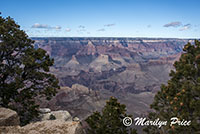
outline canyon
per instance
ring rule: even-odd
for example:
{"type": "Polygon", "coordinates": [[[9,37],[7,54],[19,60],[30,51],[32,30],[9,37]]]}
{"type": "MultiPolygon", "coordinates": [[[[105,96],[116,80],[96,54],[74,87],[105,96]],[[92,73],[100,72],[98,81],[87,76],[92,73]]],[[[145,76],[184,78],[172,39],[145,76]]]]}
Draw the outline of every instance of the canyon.
{"type": "Polygon", "coordinates": [[[188,43],[188,42],[193,43],[194,40],[190,39],[157,38],[115,38],[95,37],[81,38],[76,37],[70,38],[63,38],[59,37],[55,38],[43,38],[36,37],[31,39],[35,41],[34,45],[35,49],[41,48],[46,50],[50,57],[54,59],[54,66],[51,67],[51,71],[59,80],[61,88],[53,99],[48,102],[44,100],[37,100],[42,107],[47,107],[53,110],[68,110],[72,116],[76,116],[82,120],[84,119],[93,112],[101,110],[110,96],[115,96],[119,101],[127,106],[127,111],[135,117],[136,116],[146,115],[150,110],[149,105],[152,103],[154,96],[160,89],[161,84],[166,84],[169,77],[170,70],[173,70],[173,63],[180,58],[184,45],[188,43]]]}

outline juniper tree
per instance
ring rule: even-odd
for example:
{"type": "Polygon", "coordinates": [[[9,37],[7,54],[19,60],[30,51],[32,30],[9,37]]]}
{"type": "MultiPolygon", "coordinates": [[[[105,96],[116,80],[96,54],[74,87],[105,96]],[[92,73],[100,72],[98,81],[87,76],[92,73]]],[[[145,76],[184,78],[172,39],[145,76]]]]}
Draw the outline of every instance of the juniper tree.
{"type": "Polygon", "coordinates": [[[200,133],[200,42],[196,40],[193,46],[190,42],[184,46],[183,53],[178,61],[175,62],[174,65],[175,70],[172,70],[170,74],[171,79],[168,81],[167,85],[162,85],[160,90],[155,96],[153,104],[150,107],[156,111],[148,116],[152,119],[160,118],[160,120],[164,120],[168,121],[168,125],[159,129],[151,126],[146,128],[145,127],[145,131],[150,134],[157,134],[161,133],[166,134],[195,134],[200,133]],[[185,120],[191,120],[191,126],[182,126],[176,125],[170,126],[170,117],[177,117],[180,121],[184,119],[185,120]]]}
{"type": "Polygon", "coordinates": [[[90,116],[86,119],[87,124],[88,122],[89,127],[88,134],[136,134],[136,130],[129,127],[124,126],[123,121],[124,117],[131,116],[126,114],[126,106],[122,104],[119,103],[116,98],[112,97],[111,97],[109,101],[107,101],[105,106],[102,111],[102,113],[98,112],[95,112],[90,116]]]}
{"type": "Polygon", "coordinates": [[[16,110],[20,117],[22,124],[25,124],[38,115],[38,105],[36,105],[34,98],[38,96],[41,97],[46,97],[44,98],[49,99],[56,94],[56,89],[60,87],[58,85],[58,81],[49,71],[49,67],[53,65],[54,61],[49,56],[46,51],[40,48],[38,49],[34,49],[33,42],[27,35],[23,30],[20,30],[20,26],[10,17],[4,18],[0,15],[0,106],[16,110]]]}

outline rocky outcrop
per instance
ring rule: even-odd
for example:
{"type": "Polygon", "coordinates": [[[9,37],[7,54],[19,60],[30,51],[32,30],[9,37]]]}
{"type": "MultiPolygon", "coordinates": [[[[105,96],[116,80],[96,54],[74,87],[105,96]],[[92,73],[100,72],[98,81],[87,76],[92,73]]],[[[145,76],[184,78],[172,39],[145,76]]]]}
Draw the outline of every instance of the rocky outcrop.
{"type": "Polygon", "coordinates": [[[41,108],[40,110],[41,114],[48,116],[47,115],[47,114],[51,115],[55,118],[50,117],[48,120],[47,117],[45,121],[44,119],[41,121],[33,122],[25,126],[21,127],[18,125],[20,124],[18,115],[17,114],[17,113],[9,109],[4,108],[0,108],[0,134],[59,134],[85,134],[80,122],[78,118],[76,117],[75,117],[72,122],[71,115],[66,111],[51,111],[50,109],[46,108],[41,108]]]}
{"type": "Polygon", "coordinates": [[[3,134],[84,134],[82,129],[80,125],[80,122],[73,121],[69,122],[58,120],[53,120],[49,121],[43,121],[29,124],[23,127],[17,126],[4,127],[0,127],[0,133],[3,134]]]}
{"type": "Polygon", "coordinates": [[[60,110],[58,111],[53,111],[52,110],[51,115],[55,117],[56,120],[60,120],[67,121],[72,120],[72,118],[69,112],[68,111],[60,110]]]}
{"type": "Polygon", "coordinates": [[[42,115],[43,114],[50,113],[51,111],[51,109],[47,108],[40,108],[39,111],[42,115]]]}
{"type": "Polygon", "coordinates": [[[41,121],[50,120],[56,120],[67,121],[71,121],[72,119],[72,118],[69,112],[65,110],[52,111],[48,108],[41,108],[39,109],[40,113],[40,119],[41,121]]]}
{"type": "Polygon", "coordinates": [[[12,110],[5,108],[0,108],[0,126],[16,126],[20,124],[19,118],[16,112],[12,110]]]}
{"type": "Polygon", "coordinates": [[[88,94],[89,93],[89,89],[86,87],[82,85],[78,84],[73,84],[71,88],[73,88],[71,89],[80,93],[81,94],[85,94],[83,93],[88,94]]]}

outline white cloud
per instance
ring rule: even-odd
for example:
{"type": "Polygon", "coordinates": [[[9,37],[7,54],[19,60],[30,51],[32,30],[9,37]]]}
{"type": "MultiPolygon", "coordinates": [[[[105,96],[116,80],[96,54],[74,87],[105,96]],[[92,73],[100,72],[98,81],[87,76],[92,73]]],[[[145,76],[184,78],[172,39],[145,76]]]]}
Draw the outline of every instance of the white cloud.
{"type": "Polygon", "coordinates": [[[33,24],[31,28],[37,28],[48,29],[52,29],[61,30],[61,27],[59,26],[52,27],[46,24],[42,24],[36,23],[34,25],[33,24]]]}
{"type": "Polygon", "coordinates": [[[69,32],[72,30],[70,28],[65,28],[67,29],[64,31],[69,32]]]}
{"type": "Polygon", "coordinates": [[[79,25],[80,30],[81,29],[84,29],[86,27],[82,25],[79,25]]]}
{"type": "Polygon", "coordinates": [[[178,21],[174,22],[168,23],[164,25],[162,26],[164,27],[178,27],[182,25],[182,23],[178,21]]]}
{"type": "Polygon", "coordinates": [[[52,28],[57,30],[61,30],[61,27],[59,26],[55,26],[57,27],[52,27],[52,28]]]}
{"type": "Polygon", "coordinates": [[[43,29],[49,28],[49,26],[45,24],[45,25],[37,23],[36,23],[31,27],[34,28],[45,28],[43,29]]]}
{"type": "Polygon", "coordinates": [[[185,25],[180,29],[179,30],[179,31],[183,31],[187,30],[191,28],[191,24],[187,24],[185,25]]]}
{"type": "Polygon", "coordinates": [[[113,23],[111,24],[106,24],[103,26],[107,27],[110,27],[116,25],[113,23]]]}
{"type": "Polygon", "coordinates": [[[97,31],[105,31],[105,29],[103,27],[102,29],[98,29],[97,31]]]}

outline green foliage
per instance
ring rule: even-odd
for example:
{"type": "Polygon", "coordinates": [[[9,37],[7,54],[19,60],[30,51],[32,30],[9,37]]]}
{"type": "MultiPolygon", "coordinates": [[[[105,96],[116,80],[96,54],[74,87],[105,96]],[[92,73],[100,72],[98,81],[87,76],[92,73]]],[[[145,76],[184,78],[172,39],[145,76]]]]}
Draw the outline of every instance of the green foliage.
{"type": "Polygon", "coordinates": [[[86,121],[89,125],[90,129],[88,130],[88,134],[130,134],[136,134],[136,130],[124,126],[122,121],[124,117],[131,116],[126,114],[126,106],[122,104],[119,103],[116,98],[112,97],[111,97],[109,101],[107,101],[105,106],[102,111],[102,114],[98,112],[95,112],[90,116],[86,119],[86,121]]]}
{"type": "Polygon", "coordinates": [[[38,116],[38,105],[35,104],[34,98],[37,96],[42,97],[46,97],[46,99],[50,99],[54,95],[56,94],[56,89],[60,88],[58,87],[58,81],[55,76],[49,73],[49,67],[53,65],[54,61],[49,56],[46,51],[40,48],[38,49],[34,49],[33,44],[35,42],[28,38],[28,37],[24,31],[20,30],[20,26],[16,24],[14,20],[10,17],[4,18],[0,15],[0,105],[4,107],[10,108],[16,110],[20,116],[20,119],[23,125],[29,122],[33,118],[38,116]]]}
{"type": "Polygon", "coordinates": [[[160,118],[160,120],[167,120],[169,123],[171,117],[177,117],[181,120],[185,119],[186,120],[190,120],[192,121],[190,126],[182,126],[176,125],[170,126],[170,123],[167,124],[169,125],[161,128],[163,129],[158,129],[152,126],[145,128],[145,131],[150,134],[157,134],[161,133],[168,134],[195,134],[200,133],[200,42],[196,40],[194,45],[189,44],[191,43],[186,44],[183,50],[185,52],[181,56],[179,60],[174,63],[175,71],[172,70],[170,74],[171,78],[166,85],[161,85],[161,90],[155,96],[153,104],[150,106],[156,111],[148,116],[151,119],[160,118]]]}
{"type": "Polygon", "coordinates": [[[55,120],[56,118],[52,113],[49,118],[51,120],[55,120]]]}

